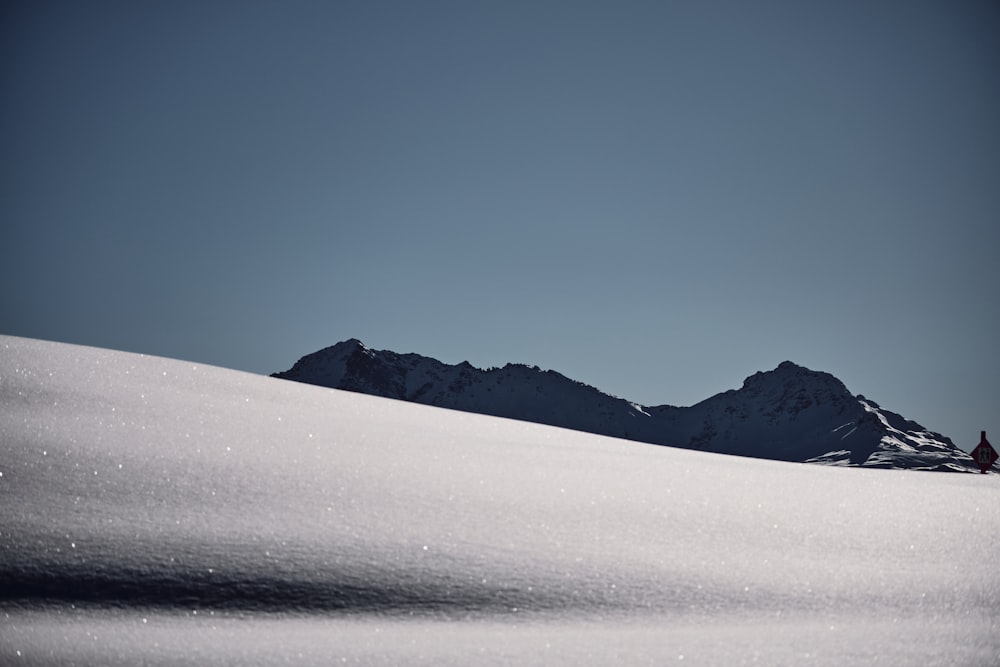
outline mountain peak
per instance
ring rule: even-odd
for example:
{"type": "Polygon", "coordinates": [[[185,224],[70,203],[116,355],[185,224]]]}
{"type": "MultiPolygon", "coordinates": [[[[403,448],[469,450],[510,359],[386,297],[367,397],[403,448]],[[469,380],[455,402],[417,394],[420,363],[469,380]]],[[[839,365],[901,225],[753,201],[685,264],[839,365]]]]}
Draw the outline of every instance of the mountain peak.
{"type": "Polygon", "coordinates": [[[767,371],[759,371],[750,377],[763,376],[775,376],[788,377],[801,376],[824,375],[830,375],[821,371],[816,371],[788,360],[785,360],[778,364],[773,370],[767,371]]]}
{"type": "Polygon", "coordinates": [[[330,349],[345,352],[349,352],[359,351],[365,353],[371,352],[371,350],[360,340],[356,338],[350,338],[335,345],[330,349]]]}
{"type": "Polygon", "coordinates": [[[761,371],[753,374],[745,379],[741,391],[756,399],[768,397],[776,401],[787,401],[793,394],[800,397],[828,398],[832,400],[853,398],[851,393],[841,381],[831,374],[825,372],[812,370],[789,361],[784,361],[771,371],[761,371]]]}

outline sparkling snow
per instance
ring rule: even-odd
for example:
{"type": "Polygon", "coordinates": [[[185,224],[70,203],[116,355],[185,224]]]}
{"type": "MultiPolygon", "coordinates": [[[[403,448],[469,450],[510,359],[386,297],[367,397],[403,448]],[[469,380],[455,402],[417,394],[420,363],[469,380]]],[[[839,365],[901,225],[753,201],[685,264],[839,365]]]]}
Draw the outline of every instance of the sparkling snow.
{"type": "Polygon", "coordinates": [[[0,338],[0,664],[330,664],[335,662],[388,664],[994,664],[1000,653],[1000,578],[994,571],[1000,544],[1000,477],[824,467],[697,453],[326,389],[172,360],[14,338],[0,338]]]}

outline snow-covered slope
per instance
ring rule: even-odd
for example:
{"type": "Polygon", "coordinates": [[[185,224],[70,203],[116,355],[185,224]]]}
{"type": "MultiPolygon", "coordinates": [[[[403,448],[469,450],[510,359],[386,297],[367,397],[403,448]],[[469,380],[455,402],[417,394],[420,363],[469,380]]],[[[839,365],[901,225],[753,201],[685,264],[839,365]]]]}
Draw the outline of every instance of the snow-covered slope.
{"type": "Polygon", "coordinates": [[[453,366],[420,355],[371,350],[354,338],[301,358],[290,370],[274,374],[279,378],[442,407],[569,428],[601,435],[713,452],[772,459],[852,466],[976,472],[972,459],[947,438],[879,407],[875,402],[851,394],[836,377],[785,361],[772,371],[758,373],[746,379],[742,388],[717,395],[691,407],[643,406],[604,393],[551,371],[515,364],[483,371],[465,362],[453,366]]]}
{"type": "Polygon", "coordinates": [[[1000,486],[995,475],[922,475],[890,470],[842,470],[644,445],[585,433],[293,383],[172,360],[14,338],[0,338],[0,665],[352,664],[805,664],[982,665],[1000,656],[1000,581],[990,570],[1000,547],[1000,486]]]}

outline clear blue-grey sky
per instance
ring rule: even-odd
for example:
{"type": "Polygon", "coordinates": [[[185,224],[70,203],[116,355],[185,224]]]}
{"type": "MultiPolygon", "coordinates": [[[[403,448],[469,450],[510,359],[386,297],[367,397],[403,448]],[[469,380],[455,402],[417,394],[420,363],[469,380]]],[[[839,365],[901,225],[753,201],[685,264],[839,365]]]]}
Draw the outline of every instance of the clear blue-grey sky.
{"type": "Polygon", "coordinates": [[[4,2],[0,24],[0,332],[181,358],[262,373],[287,369],[298,357],[351,336],[381,348],[488,366],[517,361],[550,368],[614,394],[646,404],[692,404],[786,359],[839,376],[849,387],[971,449],[985,428],[1000,446],[1000,5],[992,1],[809,2],[671,1],[46,2],[4,2]]]}

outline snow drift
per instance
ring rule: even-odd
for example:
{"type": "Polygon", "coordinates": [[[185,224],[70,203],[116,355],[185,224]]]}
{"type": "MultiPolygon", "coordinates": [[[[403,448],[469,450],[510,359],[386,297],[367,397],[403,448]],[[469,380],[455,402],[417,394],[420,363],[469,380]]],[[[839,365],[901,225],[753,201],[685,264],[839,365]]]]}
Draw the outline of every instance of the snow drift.
{"type": "Polygon", "coordinates": [[[181,662],[326,664],[338,660],[380,664],[579,664],[583,663],[788,664],[987,664],[1000,653],[1000,581],[991,573],[998,549],[1000,488],[994,475],[940,475],[799,465],[653,446],[529,423],[446,410],[154,357],[5,337],[0,341],[0,662],[6,664],[175,664],[181,662]]]}

